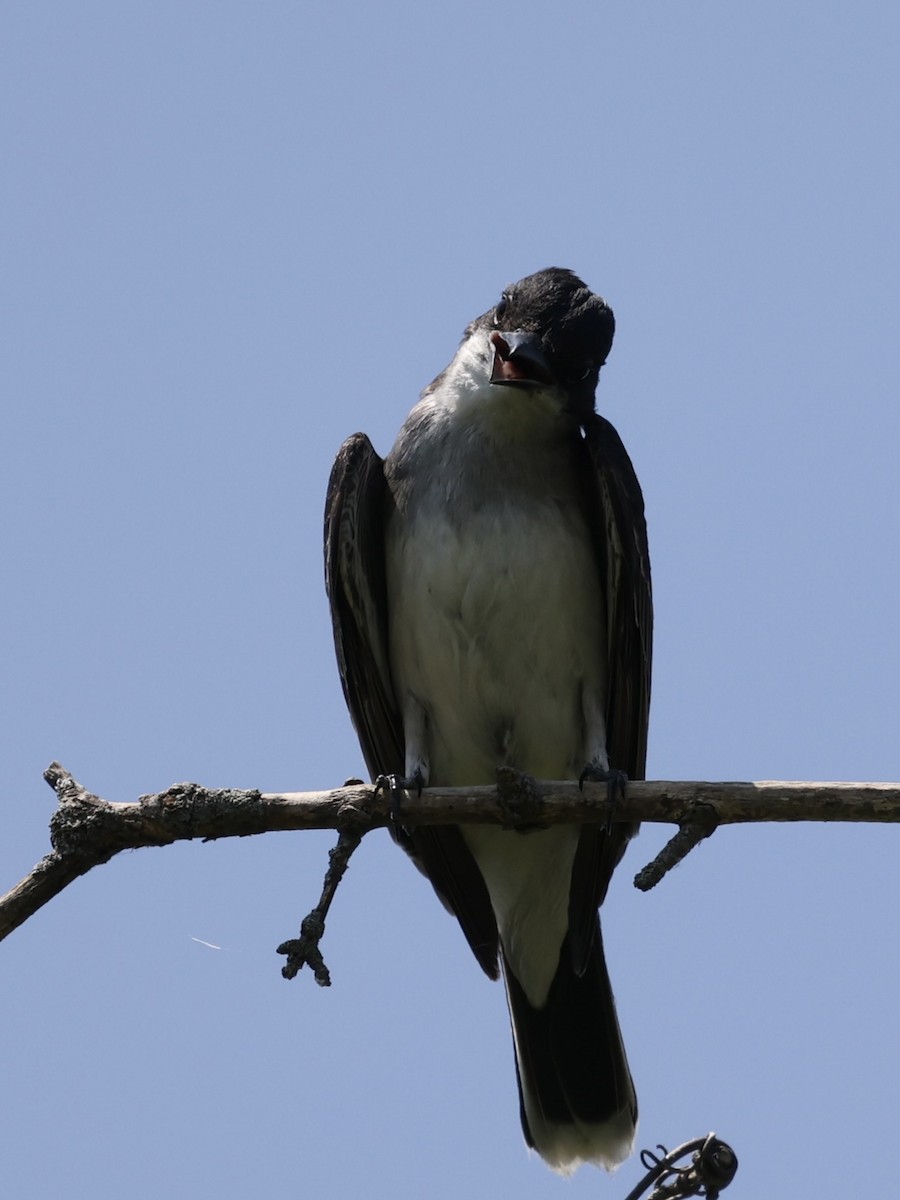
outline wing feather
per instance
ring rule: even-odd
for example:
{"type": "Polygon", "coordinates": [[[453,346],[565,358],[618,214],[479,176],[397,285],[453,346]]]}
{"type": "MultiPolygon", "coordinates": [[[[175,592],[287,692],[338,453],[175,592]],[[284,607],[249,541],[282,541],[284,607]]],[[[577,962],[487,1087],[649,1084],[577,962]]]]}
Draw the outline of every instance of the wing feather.
{"type": "MultiPolygon", "coordinates": [[[[616,430],[606,419],[594,413],[584,424],[580,469],[584,485],[584,499],[593,532],[595,550],[606,589],[608,675],[606,708],[607,750],[611,767],[625,772],[630,780],[644,779],[646,760],[651,678],[653,610],[649,555],[643,498],[632,463],[616,430]]],[[[598,824],[583,827],[573,869],[570,909],[573,955],[577,971],[583,969],[588,957],[598,907],[604,899],[611,876],[637,826],[616,824],[609,833],[598,824]]]]}
{"type": "Polygon", "coordinates": [[[325,520],[325,567],[326,589],[330,602],[336,652],[344,695],[372,779],[381,774],[402,773],[404,765],[404,741],[401,715],[395,697],[388,661],[387,605],[384,554],[384,530],[389,497],[382,461],[364,433],[352,435],[341,447],[332,469],[327,492],[325,520]]]}

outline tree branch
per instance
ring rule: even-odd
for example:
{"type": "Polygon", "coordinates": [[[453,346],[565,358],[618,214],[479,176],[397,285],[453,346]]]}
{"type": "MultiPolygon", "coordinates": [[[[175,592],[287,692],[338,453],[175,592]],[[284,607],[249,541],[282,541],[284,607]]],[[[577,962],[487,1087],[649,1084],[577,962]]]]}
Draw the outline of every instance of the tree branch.
{"type": "MultiPolygon", "coordinates": [[[[604,784],[536,781],[509,771],[500,771],[496,787],[434,788],[404,794],[402,802],[403,825],[485,823],[517,828],[590,821],[677,823],[679,832],[636,881],[641,888],[652,886],[684,854],[718,825],[766,821],[900,822],[900,785],[879,783],[739,782],[726,783],[654,781],[632,782],[610,812],[604,784]]],[[[56,762],[44,772],[60,803],[50,822],[52,852],[0,901],[0,940],[78,877],[123,850],[198,838],[208,840],[282,830],[331,829],[349,835],[345,842],[357,842],[368,830],[390,824],[392,797],[358,781],[330,791],[267,794],[248,790],[210,789],[194,784],[180,784],[129,803],[111,803],[88,792],[56,762]]]]}

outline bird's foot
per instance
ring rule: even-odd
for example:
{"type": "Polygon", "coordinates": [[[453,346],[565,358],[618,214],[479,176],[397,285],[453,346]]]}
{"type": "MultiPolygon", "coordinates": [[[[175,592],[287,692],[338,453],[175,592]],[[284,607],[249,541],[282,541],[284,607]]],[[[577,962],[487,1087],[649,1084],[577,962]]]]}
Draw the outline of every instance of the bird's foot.
{"type": "Polygon", "coordinates": [[[579,788],[583,789],[585,781],[603,783],[607,784],[607,811],[605,823],[605,830],[608,834],[611,830],[617,801],[625,798],[625,790],[628,779],[627,774],[623,771],[613,768],[604,769],[593,763],[588,763],[582,771],[579,777],[579,788]]]}
{"type": "Polygon", "coordinates": [[[402,801],[403,793],[407,791],[415,791],[417,797],[421,796],[425,783],[424,775],[418,768],[409,776],[404,776],[392,773],[378,776],[374,785],[376,794],[383,793],[390,795],[391,807],[390,811],[391,821],[406,834],[410,831],[402,825],[402,801]]]}

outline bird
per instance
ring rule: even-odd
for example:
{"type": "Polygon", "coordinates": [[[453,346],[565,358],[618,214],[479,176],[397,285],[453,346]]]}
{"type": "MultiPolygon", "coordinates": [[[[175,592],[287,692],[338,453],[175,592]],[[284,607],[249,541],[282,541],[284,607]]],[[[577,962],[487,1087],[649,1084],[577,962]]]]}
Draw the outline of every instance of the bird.
{"type": "MultiPolygon", "coordinates": [[[[611,307],[569,269],[540,270],[505,288],[497,302],[468,325],[449,365],[424,389],[384,460],[362,432],[348,438],[338,452],[328,484],[325,518],[325,577],[343,692],[371,778],[394,789],[491,784],[501,767],[546,780],[607,780],[612,795],[620,781],[645,778],[652,644],[652,594],[643,496],[630,459],[613,425],[595,410],[595,392],[616,328],[611,307]]],[[[481,824],[404,828],[401,811],[390,830],[455,916],[483,972],[506,985],[524,1141],[555,1171],[567,1175],[586,1162],[612,1170],[632,1152],[638,1105],[605,962],[598,909],[636,825],[616,820],[556,825],[526,832],[481,824]]]]}

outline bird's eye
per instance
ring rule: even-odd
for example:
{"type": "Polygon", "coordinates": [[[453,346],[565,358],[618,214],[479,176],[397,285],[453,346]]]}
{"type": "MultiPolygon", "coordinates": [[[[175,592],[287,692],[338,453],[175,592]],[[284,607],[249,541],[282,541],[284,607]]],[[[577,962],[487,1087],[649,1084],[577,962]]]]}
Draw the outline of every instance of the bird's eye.
{"type": "Polygon", "coordinates": [[[494,309],[493,323],[496,328],[499,325],[507,309],[509,302],[509,294],[503,293],[500,300],[494,309]]]}

